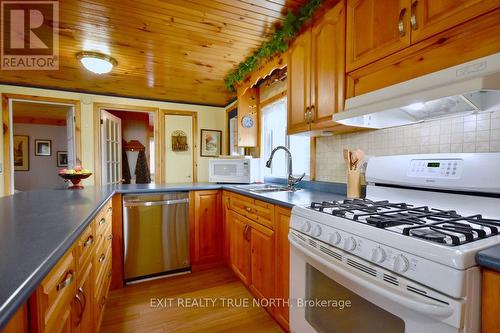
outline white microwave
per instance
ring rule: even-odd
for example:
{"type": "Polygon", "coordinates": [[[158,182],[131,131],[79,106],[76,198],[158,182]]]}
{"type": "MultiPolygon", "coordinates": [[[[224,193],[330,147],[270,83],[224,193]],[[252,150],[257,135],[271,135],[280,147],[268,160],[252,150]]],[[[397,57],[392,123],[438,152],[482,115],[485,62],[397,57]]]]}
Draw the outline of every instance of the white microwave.
{"type": "Polygon", "coordinates": [[[222,157],[220,158],[214,158],[209,160],[209,182],[224,183],[233,183],[248,184],[253,183],[259,180],[259,159],[255,159],[250,157],[240,157],[236,158],[226,157],[227,158],[222,157]]]}

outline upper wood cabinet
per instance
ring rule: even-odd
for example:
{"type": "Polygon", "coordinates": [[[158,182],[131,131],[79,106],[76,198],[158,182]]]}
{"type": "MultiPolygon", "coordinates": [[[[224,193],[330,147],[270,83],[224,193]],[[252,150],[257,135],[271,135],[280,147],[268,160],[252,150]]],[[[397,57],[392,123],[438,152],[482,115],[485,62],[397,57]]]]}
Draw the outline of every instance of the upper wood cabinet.
{"type": "Polygon", "coordinates": [[[258,115],[259,99],[259,88],[247,88],[244,92],[238,91],[238,141],[237,145],[240,147],[257,147],[259,142],[258,137],[259,119],[258,115]]]}
{"type": "Polygon", "coordinates": [[[496,0],[412,0],[410,21],[412,30],[411,33],[411,42],[414,43],[425,39],[433,35],[458,25],[466,21],[499,7],[500,1],[496,0]]]}
{"type": "Polygon", "coordinates": [[[335,125],[332,119],[332,115],[343,109],[345,85],[344,83],[345,73],[345,9],[342,2],[330,10],[316,21],[312,28],[312,37],[311,80],[312,84],[311,91],[311,117],[310,121],[312,130],[331,127],[335,125]]]}
{"type": "Polygon", "coordinates": [[[193,266],[222,262],[223,257],[222,253],[223,247],[223,227],[221,210],[222,204],[222,196],[220,190],[208,190],[206,191],[194,191],[190,192],[190,246],[191,262],[193,266]]]}
{"type": "Polygon", "coordinates": [[[411,0],[347,0],[347,32],[346,61],[347,72],[355,69],[370,63],[404,48],[410,45],[410,20],[409,22],[411,4],[411,0]]]}
{"type": "Polygon", "coordinates": [[[290,134],[331,127],[335,125],[332,119],[333,114],[342,110],[344,97],[345,53],[345,11],[344,2],[342,1],[328,10],[314,22],[312,26],[299,35],[291,44],[288,53],[288,133],[290,134]]]}
{"type": "Polygon", "coordinates": [[[288,132],[289,134],[307,131],[310,129],[308,115],[310,104],[311,66],[311,30],[309,29],[297,37],[292,43],[288,52],[288,132]]]}
{"type": "Polygon", "coordinates": [[[486,13],[500,6],[500,2],[496,0],[371,0],[347,0],[347,24],[346,63],[347,73],[404,49],[411,45],[424,40],[432,36],[461,24],[473,18],[486,13]]]}

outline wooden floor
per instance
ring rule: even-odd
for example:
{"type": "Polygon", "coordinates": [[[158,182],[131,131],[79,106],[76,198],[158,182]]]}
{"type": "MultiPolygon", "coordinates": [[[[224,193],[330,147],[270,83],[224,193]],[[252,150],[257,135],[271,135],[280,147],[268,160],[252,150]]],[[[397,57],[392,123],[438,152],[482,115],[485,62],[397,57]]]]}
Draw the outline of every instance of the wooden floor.
{"type": "Polygon", "coordinates": [[[244,286],[228,268],[217,268],[201,272],[145,282],[139,284],[131,285],[119,290],[111,291],[107,303],[101,328],[101,333],[144,332],[234,332],[242,333],[247,332],[283,332],[276,322],[271,318],[263,308],[255,307],[234,307],[228,306],[229,299],[241,302],[246,299],[252,305],[252,296],[244,286]],[[186,299],[199,301],[198,307],[188,307],[186,299]],[[151,298],[155,304],[159,304],[155,299],[166,299],[159,307],[151,306],[151,298]],[[207,298],[216,299],[215,307],[209,302],[204,303],[200,301],[207,298]],[[172,306],[168,306],[168,298],[172,298],[172,306]],[[183,307],[181,301],[185,302],[183,307]]]}

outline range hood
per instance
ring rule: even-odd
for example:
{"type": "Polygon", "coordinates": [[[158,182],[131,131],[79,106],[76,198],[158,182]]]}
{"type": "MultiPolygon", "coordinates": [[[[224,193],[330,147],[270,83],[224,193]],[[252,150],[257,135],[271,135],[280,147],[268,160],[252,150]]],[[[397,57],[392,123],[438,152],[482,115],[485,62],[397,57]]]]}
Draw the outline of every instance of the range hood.
{"type": "Polygon", "coordinates": [[[333,120],[344,125],[377,129],[405,125],[430,120],[448,117],[500,110],[500,53],[492,55],[442,70],[355,97],[347,99],[345,103],[345,111],[335,114],[333,120]]]}

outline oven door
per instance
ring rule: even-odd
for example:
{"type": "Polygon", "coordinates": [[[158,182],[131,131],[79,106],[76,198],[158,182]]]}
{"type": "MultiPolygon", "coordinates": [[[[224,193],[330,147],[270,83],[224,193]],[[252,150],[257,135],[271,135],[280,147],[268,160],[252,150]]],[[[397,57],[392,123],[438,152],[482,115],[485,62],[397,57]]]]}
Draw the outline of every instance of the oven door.
{"type": "Polygon", "coordinates": [[[355,268],[352,259],[345,259],[349,256],[358,261],[362,260],[344,252],[344,261],[335,259],[324,253],[329,248],[333,255],[332,247],[324,244],[321,251],[296,237],[291,232],[289,238],[291,246],[290,257],[290,295],[292,303],[290,307],[290,330],[295,333],[348,333],[352,332],[389,333],[451,333],[464,332],[461,317],[464,305],[459,301],[443,296],[437,300],[410,292],[400,287],[392,287],[387,283],[359,269],[355,268]]]}

